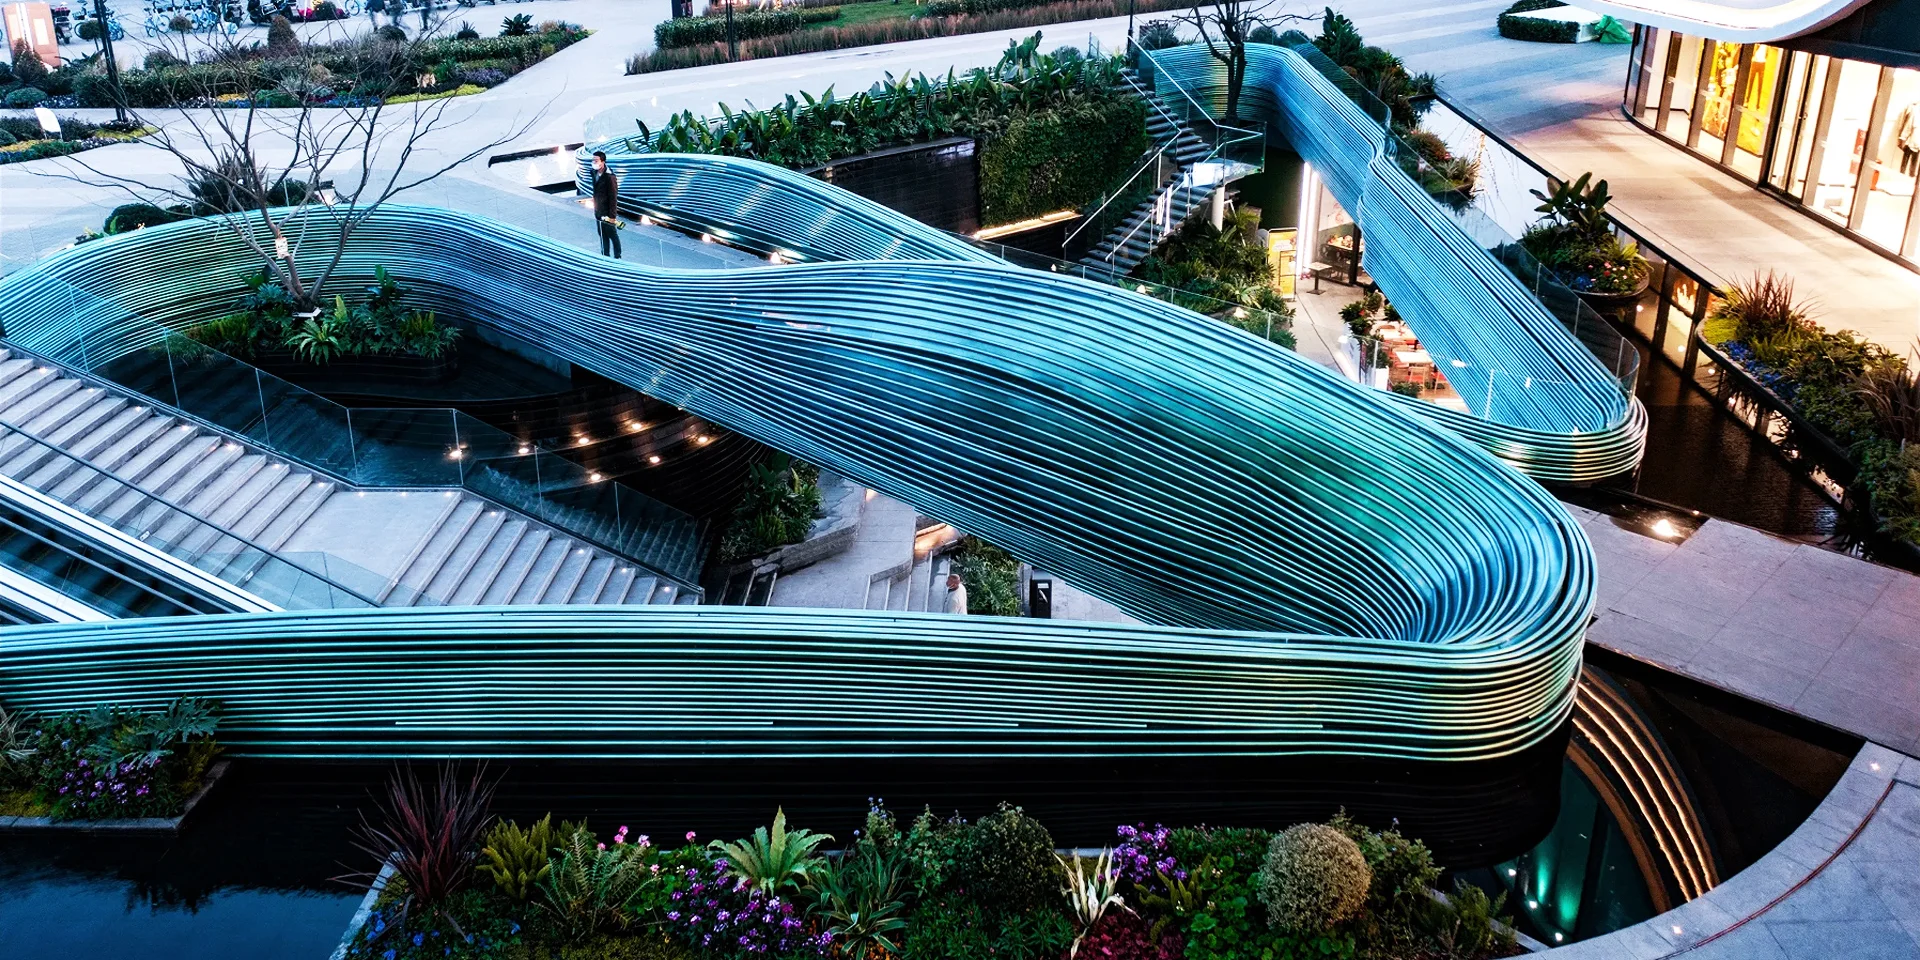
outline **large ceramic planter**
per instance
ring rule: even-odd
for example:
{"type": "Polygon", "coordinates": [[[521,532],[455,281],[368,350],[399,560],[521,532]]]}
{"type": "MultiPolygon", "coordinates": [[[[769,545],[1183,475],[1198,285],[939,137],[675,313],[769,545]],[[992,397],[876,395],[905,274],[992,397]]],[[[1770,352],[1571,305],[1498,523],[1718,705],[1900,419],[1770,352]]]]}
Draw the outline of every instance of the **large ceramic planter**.
{"type": "Polygon", "coordinates": [[[1623,292],[1575,291],[1587,304],[1597,310],[1612,310],[1634,305],[1646,293],[1650,284],[1650,276],[1643,276],[1632,290],[1623,292]]]}

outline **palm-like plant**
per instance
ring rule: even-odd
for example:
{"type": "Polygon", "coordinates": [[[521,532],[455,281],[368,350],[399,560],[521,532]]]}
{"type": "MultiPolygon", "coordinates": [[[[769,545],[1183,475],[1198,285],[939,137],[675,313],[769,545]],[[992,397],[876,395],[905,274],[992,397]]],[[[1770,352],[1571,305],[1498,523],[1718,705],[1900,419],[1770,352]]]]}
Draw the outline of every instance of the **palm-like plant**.
{"type": "Polygon", "coordinates": [[[758,827],[750,838],[730,843],[715,841],[709,847],[723,853],[728,859],[730,874],[743,880],[755,890],[771,893],[802,884],[821,861],[814,851],[823,843],[832,839],[831,835],[815,833],[805,829],[788,830],[783,808],[778,808],[771,828],[758,827]]]}
{"type": "Polygon", "coordinates": [[[1103,849],[1093,863],[1091,873],[1087,869],[1087,865],[1076,851],[1071,862],[1055,854],[1064,873],[1065,885],[1062,891],[1068,899],[1069,909],[1078,930],[1068,957],[1074,957],[1085,938],[1110,908],[1115,906],[1132,913],[1117,890],[1119,872],[1111,867],[1111,849],[1103,849]]]}
{"type": "MultiPolygon", "coordinates": [[[[1894,361],[1870,364],[1856,381],[1854,390],[1873,414],[1880,427],[1890,438],[1903,443],[1920,443],[1920,373],[1911,365],[1894,361]]],[[[1916,351],[1915,362],[1920,364],[1920,351],[1916,351]]]]}

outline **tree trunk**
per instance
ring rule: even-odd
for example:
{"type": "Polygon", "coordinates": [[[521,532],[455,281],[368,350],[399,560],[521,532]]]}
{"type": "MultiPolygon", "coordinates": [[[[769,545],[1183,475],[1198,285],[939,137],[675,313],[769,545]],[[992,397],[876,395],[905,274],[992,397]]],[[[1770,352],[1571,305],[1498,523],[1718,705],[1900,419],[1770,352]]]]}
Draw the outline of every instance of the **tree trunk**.
{"type": "Polygon", "coordinates": [[[1228,84],[1225,120],[1230,123],[1239,123],[1239,106],[1246,67],[1245,46],[1236,44],[1230,48],[1230,61],[1228,67],[1228,84]]]}

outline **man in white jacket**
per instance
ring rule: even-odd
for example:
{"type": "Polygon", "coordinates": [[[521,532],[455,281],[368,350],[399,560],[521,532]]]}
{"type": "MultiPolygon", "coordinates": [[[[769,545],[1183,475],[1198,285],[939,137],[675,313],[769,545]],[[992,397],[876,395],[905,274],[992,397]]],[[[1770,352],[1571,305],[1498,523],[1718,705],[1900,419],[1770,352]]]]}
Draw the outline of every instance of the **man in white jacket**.
{"type": "Polygon", "coordinates": [[[946,612],[950,614],[964,615],[968,613],[968,596],[963,580],[957,572],[950,572],[947,581],[948,594],[946,612]]]}

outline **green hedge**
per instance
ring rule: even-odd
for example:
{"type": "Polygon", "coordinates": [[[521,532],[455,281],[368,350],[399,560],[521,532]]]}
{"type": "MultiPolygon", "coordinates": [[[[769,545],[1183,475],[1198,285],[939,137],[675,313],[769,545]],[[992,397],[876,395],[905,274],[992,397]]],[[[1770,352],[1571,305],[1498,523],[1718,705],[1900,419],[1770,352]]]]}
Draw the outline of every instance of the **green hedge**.
{"type": "MultiPolygon", "coordinates": [[[[661,48],[679,48],[703,43],[724,42],[727,38],[728,17],[723,16],[673,18],[655,26],[655,44],[661,48]]],[[[792,9],[737,12],[732,20],[736,40],[752,39],[795,32],[804,26],[801,11],[792,9]]]]}
{"type": "Polygon", "coordinates": [[[1052,109],[1016,112],[999,135],[983,139],[979,157],[982,223],[990,224],[1008,223],[1060,210],[1078,209],[1097,198],[1149,149],[1144,104],[1134,99],[1072,104],[1052,109]]]}
{"type": "Polygon", "coordinates": [[[1047,5],[1056,0],[928,0],[923,6],[922,15],[928,17],[943,17],[961,15],[975,15],[1047,5]]]}
{"type": "Polygon", "coordinates": [[[1561,0],[1518,0],[1501,14],[1497,21],[1498,32],[1503,37],[1530,42],[1573,43],[1578,39],[1579,25],[1570,21],[1547,21],[1518,15],[1540,10],[1552,9],[1566,6],[1561,0]]]}

